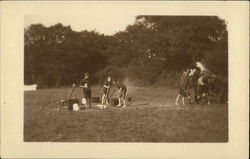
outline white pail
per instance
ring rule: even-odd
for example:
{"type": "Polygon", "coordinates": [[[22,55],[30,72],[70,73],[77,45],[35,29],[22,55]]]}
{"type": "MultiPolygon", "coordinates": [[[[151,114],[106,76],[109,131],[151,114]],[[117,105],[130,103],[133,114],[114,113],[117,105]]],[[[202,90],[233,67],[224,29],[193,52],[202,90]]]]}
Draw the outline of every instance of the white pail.
{"type": "Polygon", "coordinates": [[[73,111],[79,111],[80,109],[79,105],[76,103],[74,104],[73,105],[73,111]]]}

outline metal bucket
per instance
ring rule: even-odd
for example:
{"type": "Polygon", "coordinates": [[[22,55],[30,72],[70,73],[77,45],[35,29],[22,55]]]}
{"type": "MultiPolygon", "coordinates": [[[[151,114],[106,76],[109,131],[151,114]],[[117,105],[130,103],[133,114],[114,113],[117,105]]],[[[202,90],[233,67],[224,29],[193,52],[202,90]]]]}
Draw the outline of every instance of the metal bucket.
{"type": "Polygon", "coordinates": [[[77,99],[72,99],[68,100],[68,110],[71,111],[73,110],[73,104],[78,104],[79,102],[79,100],[77,99]]]}
{"type": "Polygon", "coordinates": [[[119,102],[118,98],[113,98],[109,99],[109,104],[112,106],[116,106],[120,103],[119,102]]]}

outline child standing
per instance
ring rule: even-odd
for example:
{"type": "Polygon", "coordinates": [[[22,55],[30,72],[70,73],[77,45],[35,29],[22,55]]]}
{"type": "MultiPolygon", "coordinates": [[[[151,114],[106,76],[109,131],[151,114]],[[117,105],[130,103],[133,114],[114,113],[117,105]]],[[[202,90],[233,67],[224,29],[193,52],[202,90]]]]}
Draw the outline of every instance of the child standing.
{"type": "Polygon", "coordinates": [[[79,86],[83,88],[83,95],[86,100],[86,108],[91,108],[91,85],[89,75],[89,73],[85,73],[84,75],[84,79],[81,80],[79,86]]]}
{"type": "Polygon", "coordinates": [[[190,70],[188,69],[185,71],[184,72],[180,80],[179,87],[179,94],[177,96],[175,103],[175,105],[179,105],[178,102],[180,97],[182,96],[182,102],[184,106],[185,104],[185,98],[189,98],[187,99],[190,100],[190,96],[187,86],[188,88],[188,83],[190,70]]]}
{"type": "Polygon", "coordinates": [[[110,87],[112,86],[112,81],[111,76],[108,76],[107,81],[106,80],[103,86],[103,92],[102,101],[102,105],[106,103],[108,103],[108,99],[110,87]]]}
{"type": "Polygon", "coordinates": [[[118,89],[118,93],[119,99],[118,97],[119,103],[117,106],[120,107],[122,107],[120,106],[125,107],[127,107],[126,102],[126,100],[127,88],[125,84],[121,82],[119,82],[117,86],[119,90],[118,89]],[[123,102],[123,106],[122,106],[122,102],[123,102]]]}

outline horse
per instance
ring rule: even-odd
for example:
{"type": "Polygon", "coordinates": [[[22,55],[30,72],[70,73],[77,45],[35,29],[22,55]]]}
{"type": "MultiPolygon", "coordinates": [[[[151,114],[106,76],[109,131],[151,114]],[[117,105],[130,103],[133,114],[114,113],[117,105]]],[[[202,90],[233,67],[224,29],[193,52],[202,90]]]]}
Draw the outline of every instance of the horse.
{"type": "Polygon", "coordinates": [[[227,87],[228,89],[227,79],[225,79],[221,77],[215,75],[209,71],[208,70],[204,71],[199,70],[199,68],[194,68],[196,69],[191,69],[191,71],[189,75],[188,88],[189,90],[193,90],[194,94],[194,103],[201,104],[210,104],[211,102],[216,103],[225,103],[229,100],[226,98],[228,98],[227,94],[228,92],[227,87]],[[200,84],[204,81],[203,85],[200,84]]]}

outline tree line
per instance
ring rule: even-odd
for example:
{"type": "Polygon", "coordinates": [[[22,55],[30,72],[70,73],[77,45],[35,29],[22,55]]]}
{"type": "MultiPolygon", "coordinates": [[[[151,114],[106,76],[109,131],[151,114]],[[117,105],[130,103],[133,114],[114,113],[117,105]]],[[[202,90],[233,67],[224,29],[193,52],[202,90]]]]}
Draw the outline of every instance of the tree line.
{"type": "Polygon", "coordinates": [[[65,26],[60,23],[49,27],[39,24],[33,24],[25,28],[24,40],[24,80],[25,84],[31,84],[35,83],[42,87],[55,87],[66,86],[79,81],[85,72],[90,72],[93,84],[102,83],[106,76],[110,75],[117,79],[125,79],[134,85],[141,86],[175,86],[180,73],[183,69],[194,67],[194,62],[198,60],[205,64],[205,66],[215,74],[222,77],[227,78],[228,74],[228,34],[225,21],[216,16],[136,16],[134,24],[128,25],[124,31],[120,31],[113,35],[107,35],[101,34],[95,31],[73,31],[70,26],[65,26]]]}

